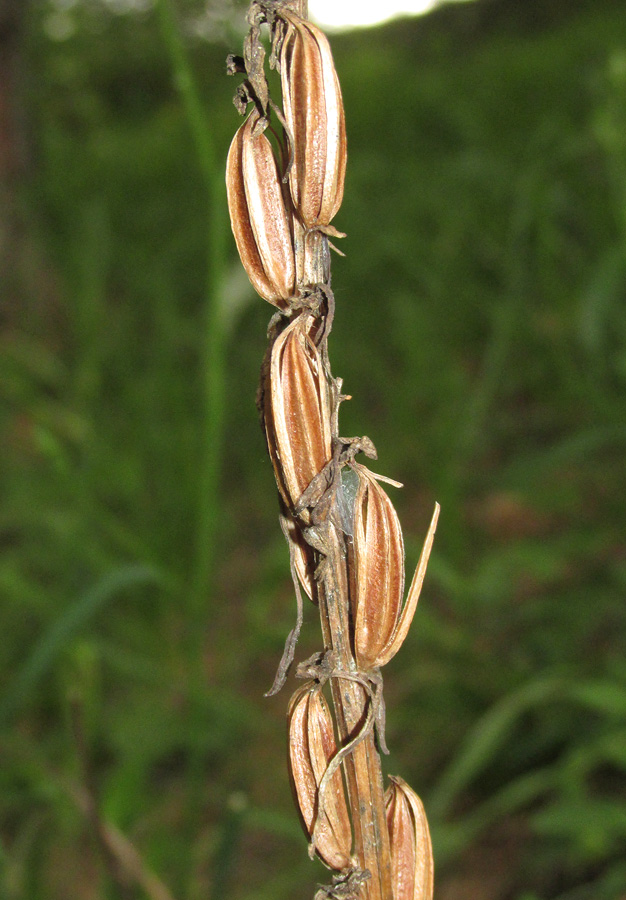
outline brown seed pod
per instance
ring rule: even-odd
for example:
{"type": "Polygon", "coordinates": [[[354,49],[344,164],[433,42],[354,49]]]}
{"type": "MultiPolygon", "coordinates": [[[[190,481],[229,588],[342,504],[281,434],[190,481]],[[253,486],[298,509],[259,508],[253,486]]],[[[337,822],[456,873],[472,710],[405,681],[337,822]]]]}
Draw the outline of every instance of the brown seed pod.
{"type": "Polygon", "coordinates": [[[345,123],[342,96],[328,40],[318,28],[289,11],[283,10],[281,15],[287,23],[287,30],[282,46],[280,58],[281,82],[285,117],[293,138],[293,165],[288,179],[295,208],[306,228],[327,227],[342,203],[347,154],[345,123]]]}
{"type": "Polygon", "coordinates": [[[420,799],[404,780],[398,777],[390,777],[391,784],[385,793],[385,802],[390,840],[393,896],[394,900],[432,900],[434,881],[434,867],[429,829],[425,811],[420,799]]]}
{"type": "Polygon", "coordinates": [[[274,468],[278,488],[287,506],[291,511],[311,481],[332,458],[329,391],[319,352],[311,336],[314,323],[313,316],[301,313],[276,339],[272,348],[264,396],[264,421],[269,452],[274,468]]]}
{"type": "Polygon", "coordinates": [[[315,852],[328,867],[337,871],[348,869],[354,863],[351,857],[352,835],[341,772],[337,771],[330,779],[322,799],[319,795],[319,786],[329,763],[336,751],[331,715],[317,682],[309,682],[295,692],[291,699],[288,712],[289,750],[289,768],[292,785],[304,829],[310,841],[316,830],[315,852]]]}
{"type": "Polygon", "coordinates": [[[354,469],[360,477],[355,506],[354,541],[355,572],[351,588],[354,625],[354,649],[358,666],[366,670],[385,665],[400,648],[408,632],[416,607],[433,541],[439,510],[437,503],[414,578],[403,607],[404,581],[404,548],[402,534],[397,514],[388,496],[378,482],[377,477],[362,465],[354,464],[354,469]]]}
{"type": "Polygon", "coordinates": [[[290,215],[286,209],[281,178],[271,144],[261,129],[259,112],[253,111],[237,132],[229,149],[226,172],[226,184],[231,225],[242,263],[254,288],[265,300],[282,309],[287,306],[286,301],[295,293],[295,264],[290,215]]]}
{"type": "Polygon", "coordinates": [[[397,514],[391,501],[374,476],[365,466],[355,464],[354,468],[360,478],[355,505],[354,536],[355,575],[353,594],[354,642],[357,665],[365,670],[378,666],[381,654],[393,635],[401,610],[404,588],[404,547],[401,529],[397,514]]]}

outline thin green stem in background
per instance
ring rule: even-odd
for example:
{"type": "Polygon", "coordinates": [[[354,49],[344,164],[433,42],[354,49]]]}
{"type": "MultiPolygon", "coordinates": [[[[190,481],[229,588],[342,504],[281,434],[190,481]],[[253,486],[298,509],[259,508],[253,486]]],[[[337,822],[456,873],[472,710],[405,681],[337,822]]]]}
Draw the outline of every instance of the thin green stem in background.
{"type": "MultiPolygon", "coordinates": [[[[191,65],[177,22],[172,0],[157,0],[157,10],[161,31],[166,45],[176,86],[179,91],[195,144],[207,198],[206,281],[200,364],[202,387],[202,409],[199,417],[201,440],[198,474],[194,564],[190,577],[189,613],[190,689],[190,717],[205,726],[205,683],[203,643],[214,590],[220,515],[220,482],[224,452],[226,327],[221,304],[225,271],[226,228],[225,219],[226,202],[223,166],[219,165],[213,136],[191,65]]],[[[187,896],[195,895],[195,865],[194,842],[200,830],[205,792],[205,754],[201,742],[195,741],[190,753],[188,771],[188,853],[182,871],[187,883],[187,896]]]]}
{"type": "Polygon", "coordinates": [[[193,614],[192,628],[200,636],[203,632],[201,626],[209,609],[214,577],[220,509],[219,488],[224,448],[226,328],[220,306],[225,272],[226,223],[225,218],[226,201],[223,166],[219,164],[213,136],[185,46],[182,39],[171,0],[158,0],[157,11],[161,30],[171,62],[175,84],[180,94],[195,144],[208,201],[206,246],[207,262],[204,326],[201,364],[204,404],[201,417],[202,450],[198,476],[198,495],[195,564],[191,579],[190,607],[193,614]]]}

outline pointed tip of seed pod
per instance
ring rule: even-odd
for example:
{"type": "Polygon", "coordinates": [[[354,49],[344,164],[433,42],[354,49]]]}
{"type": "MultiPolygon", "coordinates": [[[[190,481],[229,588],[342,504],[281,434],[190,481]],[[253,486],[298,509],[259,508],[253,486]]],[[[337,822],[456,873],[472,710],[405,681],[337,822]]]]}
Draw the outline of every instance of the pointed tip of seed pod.
{"type": "Polygon", "coordinates": [[[384,649],[380,656],[378,665],[382,666],[387,664],[399,650],[407,635],[414,616],[426,573],[427,567],[434,541],[440,510],[440,505],[436,503],[414,576],[408,591],[407,597],[398,620],[396,629],[389,643],[384,649]]]}

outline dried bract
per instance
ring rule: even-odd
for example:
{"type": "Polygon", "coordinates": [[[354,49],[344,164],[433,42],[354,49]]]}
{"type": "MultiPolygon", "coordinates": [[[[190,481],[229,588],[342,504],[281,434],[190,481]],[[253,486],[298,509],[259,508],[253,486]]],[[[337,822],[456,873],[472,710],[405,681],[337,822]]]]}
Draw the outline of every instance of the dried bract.
{"type": "Polygon", "coordinates": [[[314,576],[315,564],[312,547],[304,540],[300,529],[294,518],[287,511],[284,515],[284,524],[283,529],[290,546],[293,557],[293,563],[299,581],[308,597],[317,604],[317,593],[314,576]]]}
{"type": "Polygon", "coordinates": [[[318,683],[310,682],[297,690],[291,699],[288,714],[289,744],[289,767],[292,784],[305,832],[310,840],[315,829],[316,833],[315,852],[329,868],[340,871],[350,868],[354,863],[351,857],[352,835],[341,772],[337,771],[330,779],[322,799],[319,795],[319,787],[330,760],[336,752],[336,747],[331,716],[318,683]],[[320,819],[316,826],[316,820],[321,810],[320,819]]]}
{"type": "Polygon", "coordinates": [[[259,114],[255,109],[238,130],[231,144],[227,158],[226,183],[231,225],[242,263],[254,288],[263,298],[279,308],[285,308],[295,289],[295,263],[290,216],[287,212],[280,173],[270,142],[261,129],[259,114]]]}
{"type": "Polygon", "coordinates": [[[315,319],[304,312],[277,337],[272,348],[264,396],[264,418],[268,447],[280,493],[289,509],[293,508],[313,479],[332,458],[329,390],[319,351],[312,337],[315,319]]]}
{"type": "Polygon", "coordinates": [[[385,802],[390,840],[393,895],[394,900],[433,900],[434,867],[429,829],[423,805],[415,792],[400,777],[391,777],[391,784],[385,794],[385,802]]]}
{"type": "Polygon", "coordinates": [[[366,670],[385,665],[398,651],[408,632],[416,607],[433,541],[439,509],[437,505],[414,578],[403,607],[404,579],[404,548],[401,530],[397,514],[389,498],[372,473],[363,466],[355,464],[354,468],[360,478],[355,507],[354,544],[355,569],[351,589],[354,623],[354,647],[357,664],[366,670]]]}
{"type": "Polygon", "coordinates": [[[281,79],[285,117],[293,139],[293,164],[289,178],[291,194],[298,213],[306,228],[327,227],[342,203],[347,154],[344,112],[340,87],[327,38],[317,27],[284,9],[281,14],[287,23],[287,31],[283,42],[280,60],[281,79]]]}

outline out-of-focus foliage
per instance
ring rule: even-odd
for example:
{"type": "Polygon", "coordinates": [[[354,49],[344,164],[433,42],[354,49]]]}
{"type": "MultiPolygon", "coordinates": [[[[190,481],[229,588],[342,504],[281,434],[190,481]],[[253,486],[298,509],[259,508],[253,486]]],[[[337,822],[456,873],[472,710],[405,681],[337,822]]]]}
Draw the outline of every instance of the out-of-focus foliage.
{"type": "MultiPolygon", "coordinates": [[[[386,673],[390,767],[418,789],[432,822],[441,900],[618,900],[626,895],[626,423],[626,19],[622,2],[519,4],[484,1],[332,40],[348,121],[349,161],[345,200],[336,225],[349,233],[333,269],[337,313],[330,354],[353,400],[342,407],[344,434],[370,434],[379,451],[379,470],[406,483],[396,500],[413,563],[435,498],[443,505],[435,551],[412,634],[386,673]]],[[[275,494],[253,403],[269,308],[252,295],[231,243],[218,297],[206,297],[210,241],[206,162],[199,159],[156,11],[148,3],[40,2],[30,7],[23,58],[30,167],[18,194],[26,266],[18,308],[0,333],[1,489],[0,897],[20,900],[122,896],[92,837],[79,799],[86,780],[95,783],[103,818],[123,831],[176,899],[286,900],[310,893],[326,873],[309,862],[286,782],[283,720],[287,696],[263,700],[293,616],[286,552],[277,524],[275,494]],[[214,568],[198,602],[198,525],[205,442],[206,308],[217,308],[226,346],[225,448],[214,568]]],[[[218,25],[229,45],[205,41],[206,18],[192,2],[177,6],[218,160],[223,160],[237,122],[223,60],[227,50],[239,50],[244,12],[218,25]]],[[[303,657],[321,644],[313,608],[301,643],[303,657]]]]}

